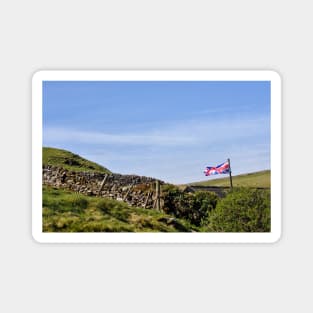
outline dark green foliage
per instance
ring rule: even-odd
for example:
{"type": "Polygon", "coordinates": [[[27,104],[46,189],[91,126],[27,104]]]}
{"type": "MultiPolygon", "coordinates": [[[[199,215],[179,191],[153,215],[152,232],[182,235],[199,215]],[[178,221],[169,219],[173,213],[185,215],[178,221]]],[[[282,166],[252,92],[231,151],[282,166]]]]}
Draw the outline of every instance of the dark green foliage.
{"type": "Polygon", "coordinates": [[[168,186],[163,192],[164,204],[164,208],[165,212],[173,215],[176,217],[185,219],[197,226],[204,224],[208,218],[209,212],[215,208],[218,200],[217,195],[214,193],[201,191],[194,193],[185,193],[181,191],[177,188],[173,186],[168,186]]]}
{"type": "Polygon", "coordinates": [[[239,188],[241,189],[236,189],[218,202],[216,209],[211,212],[209,218],[208,230],[214,232],[270,232],[270,192],[267,190],[262,190],[247,188],[239,188]]]}

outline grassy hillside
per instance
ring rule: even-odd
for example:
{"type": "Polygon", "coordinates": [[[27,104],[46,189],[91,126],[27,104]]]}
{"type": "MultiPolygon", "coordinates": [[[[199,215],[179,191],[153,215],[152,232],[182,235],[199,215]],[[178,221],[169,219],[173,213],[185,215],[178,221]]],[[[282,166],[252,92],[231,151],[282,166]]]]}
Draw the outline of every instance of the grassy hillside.
{"type": "MultiPolygon", "coordinates": [[[[232,178],[234,188],[235,187],[255,187],[270,188],[270,174],[271,176],[270,170],[266,170],[264,171],[256,172],[252,173],[234,176],[232,178]]],[[[219,187],[229,186],[230,184],[228,175],[227,176],[223,178],[204,181],[192,183],[188,184],[190,185],[213,186],[221,186],[219,187]]]]}
{"type": "Polygon", "coordinates": [[[70,191],[43,186],[43,231],[46,232],[187,232],[197,228],[185,221],[157,211],[133,207],[128,206],[126,203],[106,198],[84,196],[70,191]]]}
{"type": "MultiPolygon", "coordinates": [[[[131,206],[124,202],[101,197],[88,196],[59,188],[43,185],[43,232],[193,232],[266,232],[270,230],[270,190],[258,189],[250,187],[270,187],[270,170],[232,177],[234,188],[231,192],[226,192],[225,197],[220,198],[213,192],[202,190],[194,193],[184,192],[174,185],[162,185],[163,212],[131,206]]],[[[43,148],[43,164],[58,166],[74,171],[82,171],[110,173],[108,169],[85,159],[68,151],[52,148],[43,148]]],[[[229,186],[229,177],[225,175],[224,178],[192,183],[188,185],[216,186],[229,186]]]]}
{"type": "Polygon", "coordinates": [[[100,172],[103,173],[112,173],[108,169],[98,164],[87,160],[77,155],[65,150],[47,147],[43,147],[43,165],[50,165],[59,166],[72,171],[100,172]]]}

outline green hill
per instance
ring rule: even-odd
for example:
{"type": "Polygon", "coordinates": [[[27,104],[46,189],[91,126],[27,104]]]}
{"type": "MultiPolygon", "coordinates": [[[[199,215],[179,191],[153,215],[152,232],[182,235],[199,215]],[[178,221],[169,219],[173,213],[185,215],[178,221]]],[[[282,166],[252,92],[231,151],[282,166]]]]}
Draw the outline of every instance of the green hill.
{"type": "Polygon", "coordinates": [[[132,207],[123,202],[99,197],[89,197],[66,190],[43,186],[43,231],[46,232],[188,232],[196,229],[196,226],[191,226],[188,222],[155,210],[132,207]]]}
{"type": "MultiPolygon", "coordinates": [[[[162,185],[163,212],[129,205],[125,202],[103,197],[89,196],[56,186],[43,185],[43,208],[42,215],[44,232],[212,232],[230,232],[249,231],[254,232],[269,231],[270,190],[250,188],[241,188],[235,189],[224,197],[220,198],[213,192],[202,190],[193,193],[180,191],[177,185],[162,185]],[[234,209],[235,218],[230,215],[230,209],[234,209]],[[239,209],[242,209],[241,218],[237,218],[239,209]],[[246,206],[242,207],[242,201],[237,201],[244,198],[246,206]],[[256,198],[259,201],[256,206],[256,198]]],[[[62,167],[77,172],[94,172],[111,173],[108,169],[68,151],[59,149],[43,147],[43,165],[50,165],[62,167]]],[[[257,187],[270,188],[270,170],[233,176],[233,186],[238,187],[257,187]]],[[[229,186],[229,176],[223,178],[193,183],[187,185],[212,186],[229,186]]]]}
{"type": "MultiPolygon", "coordinates": [[[[246,174],[238,175],[232,177],[233,185],[235,187],[253,187],[266,188],[270,188],[271,184],[271,174],[270,170],[265,170],[263,171],[250,173],[246,174]]],[[[227,177],[223,178],[204,181],[199,182],[191,183],[188,185],[209,186],[214,186],[221,187],[230,186],[229,178],[228,174],[227,177]]]]}
{"type": "Polygon", "coordinates": [[[43,147],[43,165],[50,165],[62,167],[69,170],[74,171],[96,172],[107,173],[112,173],[108,169],[98,164],[85,159],[76,154],[74,154],[68,151],[60,149],[47,147],[43,147]]]}

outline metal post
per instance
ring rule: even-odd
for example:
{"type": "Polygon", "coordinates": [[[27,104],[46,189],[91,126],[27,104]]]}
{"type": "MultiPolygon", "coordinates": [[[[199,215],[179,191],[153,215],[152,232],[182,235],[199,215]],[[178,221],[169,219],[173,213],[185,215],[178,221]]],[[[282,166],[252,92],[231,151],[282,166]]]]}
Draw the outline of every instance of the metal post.
{"type": "Polygon", "coordinates": [[[232,179],[231,170],[230,159],[228,158],[229,170],[230,182],[230,186],[232,192],[233,189],[232,179]]]}

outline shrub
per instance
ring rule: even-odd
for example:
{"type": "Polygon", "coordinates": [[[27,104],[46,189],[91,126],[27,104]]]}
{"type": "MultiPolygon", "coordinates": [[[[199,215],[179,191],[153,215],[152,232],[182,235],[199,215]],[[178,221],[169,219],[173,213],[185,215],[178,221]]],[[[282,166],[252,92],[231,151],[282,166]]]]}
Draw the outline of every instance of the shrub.
{"type": "Polygon", "coordinates": [[[174,187],[168,187],[164,193],[163,191],[164,205],[164,211],[175,216],[176,217],[185,219],[197,226],[204,224],[208,220],[209,212],[215,208],[217,203],[217,196],[215,193],[200,191],[193,194],[191,193],[183,193],[178,189],[174,187]]]}
{"type": "Polygon", "coordinates": [[[220,200],[217,205],[215,210],[212,210],[209,217],[209,230],[216,232],[270,232],[270,192],[267,190],[260,190],[248,188],[241,188],[229,193],[226,197],[220,200]]]}

